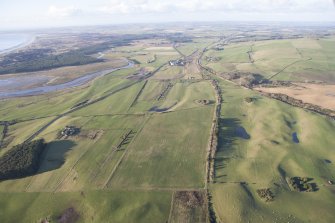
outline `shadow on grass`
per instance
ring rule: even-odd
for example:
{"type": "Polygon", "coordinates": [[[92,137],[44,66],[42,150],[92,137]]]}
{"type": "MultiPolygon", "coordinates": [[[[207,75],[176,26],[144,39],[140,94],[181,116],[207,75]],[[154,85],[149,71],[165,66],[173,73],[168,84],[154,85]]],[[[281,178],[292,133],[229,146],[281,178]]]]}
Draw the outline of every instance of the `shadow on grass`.
{"type": "Polygon", "coordinates": [[[39,169],[36,174],[38,174],[54,170],[59,168],[65,163],[66,155],[76,144],[72,141],[68,140],[59,140],[57,141],[53,141],[49,143],[48,144],[43,154],[39,169]]]}
{"type": "MultiPolygon", "coordinates": [[[[231,160],[236,158],[236,153],[234,146],[237,140],[246,140],[250,139],[250,135],[247,132],[241,125],[241,121],[236,118],[219,118],[219,135],[218,144],[217,155],[215,159],[215,171],[221,170],[227,167],[227,166],[231,160]]],[[[223,179],[228,176],[225,174],[219,174],[215,176],[215,182],[224,182],[223,179]]]]}

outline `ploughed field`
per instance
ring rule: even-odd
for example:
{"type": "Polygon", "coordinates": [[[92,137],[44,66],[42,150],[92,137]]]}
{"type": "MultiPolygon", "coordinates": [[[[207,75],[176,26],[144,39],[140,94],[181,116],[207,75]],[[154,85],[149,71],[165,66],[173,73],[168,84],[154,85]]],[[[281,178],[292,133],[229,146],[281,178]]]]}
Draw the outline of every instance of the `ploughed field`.
{"type": "Polygon", "coordinates": [[[307,39],[252,42],[227,45],[223,51],[212,49],[219,39],[198,37],[192,41],[175,44],[156,39],[136,41],[126,46],[117,47],[104,56],[114,58],[126,58],[135,62],[134,67],[123,69],[95,79],[85,86],[29,97],[0,100],[0,121],[11,121],[0,126],[1,157],[14,146],[29,140],[44,139],[46,143],[36,173],[25,177],[18,177],[0,182],[0,222],[193,222],[330,222],[334,219],[335,191],[334,182],[335,142],[332,135],[335,130],[335,121],[328,118],[263,96],[258,92],[246,89],[207,72],[199,66],[198,61],[218,72],[244,71],[257,72],[267,78],[289,80],[313,80],[334,81],[334,67],[330,48],[335,39],[307,39]],[[214,162],[214,182],[207,182],[208,176],[207,163],[211,134],[218,134],[218,144],[214,162]],[[218,96],[212,80],[216,80],[222,95],[221,110],[217,110],[218,96]],[[186,61],[186,66],[171,66],[168,62],[182,58],[186,61]],[[212,129],[216,111],[218,111],[218,130],[212,129]],[[281,71],[283,67],[297,60],[298,62],[281,71]]]}

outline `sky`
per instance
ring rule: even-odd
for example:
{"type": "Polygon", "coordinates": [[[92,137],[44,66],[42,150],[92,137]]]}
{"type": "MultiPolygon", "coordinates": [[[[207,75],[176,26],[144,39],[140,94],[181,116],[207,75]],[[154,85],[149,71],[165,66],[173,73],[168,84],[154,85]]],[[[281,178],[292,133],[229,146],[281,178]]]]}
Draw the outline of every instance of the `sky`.
{"type": "Polygon", "coordinates": [[[307,21],[318,22],[335,22],[335,0],[0,0],[0,30],[13,29],[25,29],[55,27],[71,26],[101,25],[131,23],[157,23],[161,22],[192,21],[268,21],[303,22],[307,21]]]}

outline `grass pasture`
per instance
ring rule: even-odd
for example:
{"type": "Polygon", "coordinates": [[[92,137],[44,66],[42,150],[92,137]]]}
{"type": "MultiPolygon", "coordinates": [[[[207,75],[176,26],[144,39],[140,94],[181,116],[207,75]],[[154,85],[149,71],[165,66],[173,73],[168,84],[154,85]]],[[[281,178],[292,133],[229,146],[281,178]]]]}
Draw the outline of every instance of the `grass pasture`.
{"type": "Polygon", "coordinates": [[[180,78],[184,76],[184,67],[176,66],[164,65],[153,77],[152,75],[152,79],[161,80],[167,80],[176,79],[180,78]]]}
{"type": "MultiPolygon", "coordinates": [[[[80,215],[78,222],[98,222],[111,218],[115,222],[157,222],[158,219],[165,223],[169,219],[172,195],[174,191],[183,188],[194,190],[204,188],[206,153],[214,106],[197,104],[196,100],[206,99],[215,101],[214,93],[208,81],[172,81],[173,86],[161,100],[156,100],[171,81],[151,80],[136,83],[123,78],[133,70],[126,71],[120,71],[95,80],[89,87],[75,90],[69,94],[65,93],[59,107],[55,102],[53,114],[56,115],[67,110],[75,104],[85,99],[103,96],[113,91],[120,90],[104,99],[86,107],[61,117],[40,133],[39,137],[44,137],[48,143],[38,173],[33,176],[0,182],[0,193],[4,194],[1,206],[9,202],[14,205],[21,199],[26,200],[16,209],[6,206],[0,214],[6,213],[4,222],[9,222],[18,218],[14,215],[20,211],[25,212],[19,219],[27,222],[38,221],[46,217],[54,220],[67,208],[74,208],[80,215]],[[80,128],[80,133],[76,136],[57,138],[57,133],[69,124],[80,128]],[[170,106],[172,102],[176,107],[165,113],[149,110],[155,106],[161,107],[170,106]],[[128,140],[116,151],[116,146],[122,141],[122,137],[130,130],[134,131],[128,140]],[[107,204],[106,208],[100,208],[94,202],[107,204]],[[76,95],[75,99],[67,100],[66,96],[76,95]],[[94,133],[98,133],[98,138],[89,138],[94,133]],[[131,193],[131,201],[126,198],[131,193]],[[45,198],[51,194],[53,199],[45,198]],[[31,203],[29,209],[26,203],[31,203]],[[162,178],[162,172],[166,173],[162,178]]],[[[55,116],[42,118],[53,102],[46,100],[46,95],[28,98],[26,107],[22,106],[15,114],[6,114],[6,118],[17,117],[24,118],[37,117],[36,120],[20,122],[10,127],[10,133],[14,138],[13,143],[19,143],[55,116]],[[35,100],[43,105],[45,110],[37,110],[30,103],[35,100]]],[[[192,219],[201,222],[206,216],[206,208],[201,207],[193,209],[187,208],[187,215],[176,213],[172,215],[174,223],[180,219],[192,219]]],[[[3,114],[24,101],[19,100],[4,100],[3,114]]],[[[179,202],[175,207],[186,204],[179,202]]]]}
{"type": "Polygon", "coordinates": [[[110,222],[111,218],[113,223],[120,223],[127,222],[132,223],[144,222],[142,223],[153,222],[167,222],[169,215],[171,197],[171,192],[153,192],[143,191],[139,192],[129,191],[80,191],[76,192],[48,193],[45,192],[39,193],[0,193],[1,198],[0,205],[1,208],[0,213],[1,222],[5,223],[14,222],[39,222],[46,218],[55,223],[64,213],[68,208],[73,208],[78,215],[78,222],[110,222]]]}
{"type": "Polygon", "coordinates": [[[128,149],[128,152],[109,185],[112,188],[136,187],[145,188],[200,188],[204,186],[206,147],[208,142],[209,132],[204,130],[210,129],[211,122],[212,108],[197,108],[192,110],[172,112],[163,114],[154,114],[150,117],[145,125],[128,149]],[[162,135],[165,137],[157,137],[162,135]]]}
{"type": "Polygon", "coordinates": [[[0,185],[0,191],[6,191],[10,190],[19,191],[45,191],[49,192],[56,191],[76,191],[84,189],[93,189],[104,188],[109,179],[110,175],[128,145],[124,145],[116,152],[116,147],[120,142],[123,135],[131,129],[136,132],[138,127],[142,124],[144,118],[141,116],[102,116],[100,117],[64,117],[56,122],[45,130],[40,136],[51,142],[47,147],[39,170],[37,175],[21,179],[2,182],[0,185]],[[73,125],[81,127],[81,132],[78,136],[70,137],[65,139],[55,140],[57,133],[67,125],[73,125]],[[86,136],[88,133],[100,130],[99,138],[91,139],[86,136]],[[98,123],[106,123],[101,125],[98,123]]]}
{"type": "Polygon", "coordinates": [[[334,187],[328,184],[328,180],[334,181],[334,165],[326,162],[335,159],[334,146],[334,141],[329,133],[335,131],[335,122],[323,117],[288,105],[277,101],[262,97],[251,91],[239,88],[229,83],[221,82],[224,101],[222,108],[221,129],[219,144],[220,145],[215,162],[216,173],[215,183],[212,187],[214,206],[221,221],[238,222],[252,221],[259,222],[270,222],[274,219],[279,222],[316,222],[330,222],[333,217],[334,193],[334,187]],[[312,178],[318,188],[317,192],[302,193],[290,191],[285,177],[304,176],[312,178]],[[269,188],[274,192],[274,201],[266,203],[257,196],[256,189],[269,188]],[[243,127],[250,136],[250,139],[243,139],[237,132],[238,127],[243,127]],[[249,104],[244,101],[244,97],[253,97],[257,100],[249,104]],[[291,137],[295,131],[299,138],[299,143],[295,143],[291,137]],[[323,219],[318,219],[319,213],[323,213],[323,219]],[[305,210],[314,210],[309,212],[305,210]]]}
{"type": "Polygon", "coordinates": [[[281,40],[264,41],[234,44],[229,45],[222,51],[216,51],[212,49],[206,52],[204,56],[211,57],[217,57],[221,59],[217,62],[209,62],[203,60],[204,64],[219,72],[248,72],[257,73],[274,80],[301,81],[322,81],[331,83],[335,83],[335,74],[334,76],[335,64],[333,59],[335,56],[335,38],[323,39],[319,39],[305,38],[303,39],[281,40]],[[250,54],[253,61],[249,60],[248,52],[252,52],[250,54]]]}
{"type": "MultiPolygon", "coordinates": [[[[122,70],[100,77],[81,87],[37,96],[0,100],[0,121],[18,120],[16,124],[9,126],[6,147],[0,150],[0,155],[15,145],[21,143],[39,129],[60,114],[58,119],[43,129],[36,138],[44,138],[48,144],[43,154],[37,174],[23,178],[0,181],[0,222],[41,222],[44,218],[51,222],[58,222],[62,216],[68,216],[70,222],[143,222],[147,223],[208,222],[208,189],[218,222],[289,222],[293,223],[308,222],[333,223],[335,199],[335,165],[334,138],[335,122],[322,116],[262,96],[256,91],[248,90],[218,78],[222,94],[222,108],[219,116],[218,147],[214,162],[214,183],[207,183],[206,163],[208,159],[209,142],[217,100],[212,82],[203,79],[197,63],[203,49],[219,40],[214,38],[196,38],[191,42],[178,43],[174,46],[162,39],[136,41],[127,46],[117,47],[104,56],[108,58],[126,57],[140,62],[132,68],[122,70]],[[295,192],[287,181],[292,177],[307,177],[315,186],[315,192],[295,192]],[[152,77],[143,80],[128,77],[142,70],[152,71],[162,66],[152,77]],[[65,126],[77,126],[81,131],[75,136],[59,136],[65,126]],[[190,63],[184,67],[166,65],[169,60],[179,58],[184,55],[190,63]],[[257,189],[268,189],[273,193],[275,200],[268,202],[258,196],[257,189]],[[84,101],[90,102],[78,110],[63,114],[84,101]],[[156,61],[148,63],[154,56],[156,61]],[[254,100],[244,100],[250,97],[254,100]]],[[[227,45],[222,52],[209,47],[201,63],[219,72],[233,72],[237,71],[258,73],[276,80],[291,80],[300,81],[309,80],[335,82],[333,58],[334,39],[305,39],[250,42],[227,45]],[[206,56],[220,58],[215,62],[205,60],[206,56]]],[[[328,94],[332,89],[329,83],[323,93],[328,94]]]]}

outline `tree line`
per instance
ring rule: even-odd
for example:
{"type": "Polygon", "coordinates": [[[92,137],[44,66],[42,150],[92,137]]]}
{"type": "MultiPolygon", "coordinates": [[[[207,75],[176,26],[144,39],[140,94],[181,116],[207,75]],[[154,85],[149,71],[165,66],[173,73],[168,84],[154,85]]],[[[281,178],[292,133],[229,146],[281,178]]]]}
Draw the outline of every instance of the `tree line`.
{"type": "Polygon", "coordinates": [[[38,170],[42,154],[46,145],[43,139],[33,141],[29,142],[20,144],[13,147],[2,156],[0,158],[0,180],[14,179],[17,178],[29,176],[36,173],[38,170]]]}

